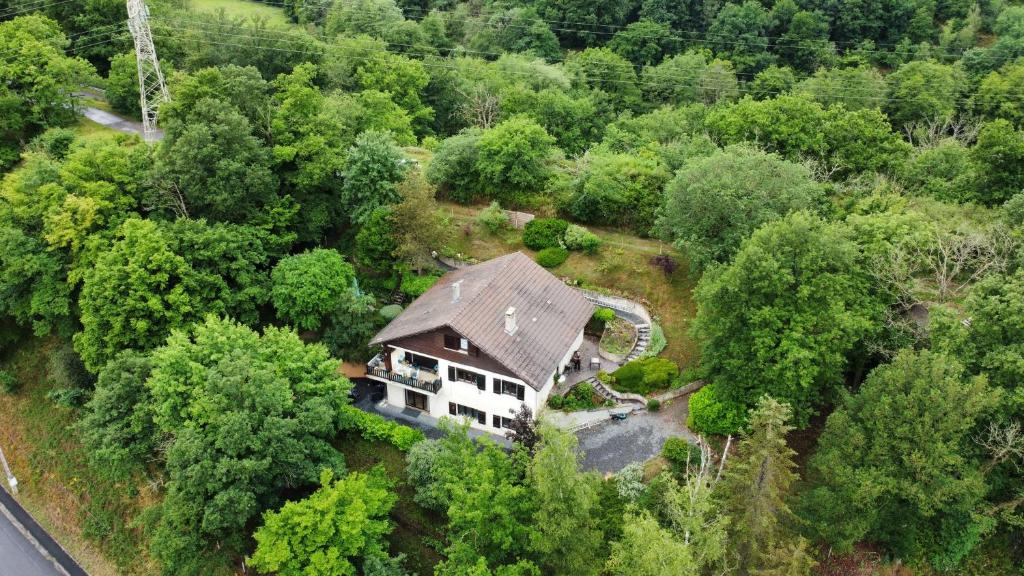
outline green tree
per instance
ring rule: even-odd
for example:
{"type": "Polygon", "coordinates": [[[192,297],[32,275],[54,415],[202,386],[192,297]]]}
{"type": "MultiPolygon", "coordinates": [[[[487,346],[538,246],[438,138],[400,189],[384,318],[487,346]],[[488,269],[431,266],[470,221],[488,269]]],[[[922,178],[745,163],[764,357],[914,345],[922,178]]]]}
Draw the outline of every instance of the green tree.
{"type": "Polygon", "coordinates": [[[469,128],[442,141],[426,170],[425,175],[428,181],[437,187],[444,197],[465,204],[477,199],[483,195],[483,181],[478,169],[478,163],[480,142],[483,131],[477,128],[469,128]]]}
{"type": "Polygon", "coordinates": [[[655,518],[649,512],[643,511],[639,513],[627,513],[623,521],[623,535],[621,539],[611,544],[611,554],[607,564],[607,569],[610,574],[617,576],[696,576],[702,573],[699,565],[694,559],[690,546],[676,538],[670,531],[660,526],[655,518]]]}
{"type": "Polygon", "coordinates": [[[536,92],[520,83],[504,90],[501,94],[501,114],[510,116],[525,115],[532,117],[556,140],[558,146],[568,154],[580,154],[592,143],[598,140],[604,127],[605,119],[599,111],[593,99],[586,95],[575,97],[560,88],[546,88],[536,92]]]}
{"type": "Polygon", "coordinates": [[[790,65],[799,70],[812,71],[829,64],[835,57],[835,45],[829,41],[829,23],[825,13],[816,10],[812,11],[800,10],[794,14],[788,24],[788,28],[778,41],[778,48],[779,56],[790,65]]]}
{"type": "Polygon", "coordinates": [[[707,58],[703,52],[691,50],[666,59],[658,65],[645,67],[642,75],[645,98],[655,103],[679,105],[702,101],[703,79],[708,67],[707,58]]]}
{"type": "Polygon", "coordinates": [[[358,136],[354,145],[349,151],[344,172],[344,183],[342,189],[342,200],[351,221],[357,224],[364,224],[376,209],[396,203],[401,200],[395,186],[403,179],[406,169],[404,156],[389,134],[372,131],[366,131],[358,136]]]}
{"type": "Polygon", "coordinates": [[[1024,190],[1024,131],[1015,130],[1008,120],[999,119],[983,125],[978,135],[977,143],[971,150],[971,157],[977,165],[979,179],[975,196],[981,203],[988,205],[998,205],[1024,190]]]}
{"type": "Polygon", "coordinates": [[[846,68],[820,68],[810,77],[799,83],[795,91],[808,96],[815,101],[827,107],[840,103],[848,110],[853,111],[872,108],[880,108],[886,104],[886,81],[875,67],[864,65],[846,68]]]}
{"type": "Polygon", "coordinates": [[[730,265],[707,271],[694,293],[698,308],[693,331],[703,340],[702,364],[721,395],[730,402],[746,405],[766,393],[793,406],[795,426],[805,427],[816,403],[841,383],[847,364],[847,354],[874,329],[882,308],[869,292],[869,282],[857,248],[842,225],[829,224],[802,211],[765,225],[744,241],[730,265]]]}
{"type": "Polygon", "coordinates": [[[726,3],[717,13],[707,30],[708,43],[716,53],[730,61],[741,71],[755,72],[771,64],[774,58],[767,50],[770,43],[767,37],[770,20],[768,11],[758,2],[747,0],[742,3],[726,3]]]}
{"type": "Polygon", "coordinates": [[[88,451],[89,459],[108,475],[128,478],[131,472],[142,467],[155,451],[160,437],[153,420],[153,400],[144,384],[151,371],[151,362],[145,354],[129,350],[119,354],[100,370],[93,394],[83,409],[83,415],[76,426],[88,451]]]}
{"type": "Polygon", "coordinates": [[[704,158],[698,159],[686,164],[666,188],[666,203],[657,224],[661,235],[686,254],[695,273],[716,262],[724,263],[731,259],[744,239],[763,224],[780,218],[793,211],[814,208],[823,202],[824,192],[805,167],[749,147],[731,147],[704,158]]]}
{"type": "Polygon", "coordinates": [[[916,148],[897,173],[904,186],[912,193],[923,196],[930,196],[944,202],[963,203],[970,201],[975,193],[977,176],[975,166],[971,158],[971,151],[957,140],[950,138],[941,141],[934,146],[927,148],[916,148]]]}
{"type": "Polygon", "coordinates": [[[341,455],[329,444],[338,432],[349,383],[337,372],[337,363],[321,345],[304,345],[294,332],[270,327],[261,335],[235,322],[211,316],[188,331],[175,331],[164,346],[152,352],[153,369],[146,383],[154,401],[154,423],[172,439],[166,453],[167,493],[158,507],[158,521],[152,533],[150,551],[168,574],[206,573],[247,548],[250,536],[249,527],[264,511],[280,506],[287,489],[301,489],[315,484],[323,468],[344,469],[341,455]]]}
{"type": "Polygon", "coordinates": [[[1006,65],[999,70],[989,73],[982,81],[971,101],[972,105],[984,115],[992,119],[1001,118],[1009,121],[1019,128],[1024,127],[1024,105],[1019,97],[1019,87],[1024,85],[1024,59],[1019,59],[1013,63],[1006,65]]]}
{"type": "Polygon", "coordinates": [[[496,11],[480,21],[472,32],[468,47],[479,52],[502,53],[523,53],[550,60],[557,60],[562,52],[558,40],[547,23],[543,22],[534,8],[528,6],[511,8],[496,11]]]}
{"type": "Polygon", "coordinates": [[[166,136],[157,153],[156,175],[166,193],[178,199],[175,208],[179,215],[238,223],[256,223],[265,221],[281,201],[277,195],[278,181],[271,169],[272,159],[270,151],[253,135],[250,123],[237,108],[225,101],[201,97],[183,121],[169,122],[166,126],[166,136]]]}
{"type": "Polygon", "coordinates": [[[343,99],[326,96],[312,84],[317,68],[311,64],[303,64],[286,76],[282,75],[274,83],[277,90],[274,95],[276,105],[270,124],[276,170],[281,176],[286,190],[298,202],[300,209],[296,215],[294,226],[300,241],[313,242],[321,240],[327,231],[339,225],[343,218],[341,195],[341,183],[337,176],[344,168],[347,150],[354,142],[361,123],[360,114],[351,112],[354,107],[363,113],[362,108],[348,97],[343,99]]]}
{"type": "Polygon", "coordinates": [[[730,545],[736,555],[738,574],[748,574],[769,564],[768,553],[793,537],[788,532],[795,518],[787,502],[792,495],[792,485],[797,480],[795,457],[796,453],[786,443],[786,435],[794,428],[788,423],[793,415],[789,405],[780,403],[768,396],[762,396],[749,414],[748,432],[740,444],[734,457],[730,459],[725,475],[717,488],[722,494],[724,509],[731,519],[730,530],[730,545]]]}
{"type": "Polygon", "coordinates": [[[0,299],[0,317],[11,317],[19,326],[30,327],[37,336],[45,335],[57,328],[69,329],[71,296],[62,261],[40,242],[17,228],[6,226],[0,228],[0,299]]]}
{"type": "Polygon", "coordinates": [[[321,488],[305,499],[286,503],[280,510],[265,513],[262,526],[255,531],[256,549],[249,561],[252,567],[263,572],[271,572],[285,576],[307,576],[313,574],[348,576],[357,574],[357,564],[371,557],[386,557],[386,543],[383,538],[393,529],[387,517],[397,499],[382,469],[375,469],[368,474],[354,472],[335,480],[331,470],[324,470],[320,476],[321,488]]]}
{"type": "Polygon", "coordinates": [[[580,52],[570,55],[565,65],[573,79],[573,83],[576,87],[604,93],[616,110],[627,110],[637,108],[641,103],[641,96],[636,72],[629,61],[608,48],[588,48],[580,52]]]}
{"type": "Polygon", "coordinates": [[[916,60],[904,64],[886,78],[889,87],[886,111],[896,126],[902,126],[916,122],[926,122],[951,118],[957,110],[957,101],[963,89],[962,73],[958,68],[932,61],[916,60]]]}
{"type": "Polygon", "coordinates": [[[593,474],[580,472],[576,436],[544,424],[540,429],[541,437],[528,470],[528,478],[536,503],[534,518],[535,530],[530,539],[531,550],[538,555],[541,567],[549,573],[583,575],[600,573],[601,561],[598,552],[602,542],[602,532],[596,520],[598,478],[593,474]]]}
{"type": "Polygon", "coordinates": [[[84,59],[66,56],[64,51],[70,44],[58,23],[42,15],[30,14],[0,23],[0,93],[0,169],[6,169],[16,161],[21,144],[48,127],[72,124],[77,118],[73,93],[82,85],[95,81],[95,71],[84,59]]]}
{"type": "Polygon", "coordinates": [[[387,36],[388,32],[404,20],[401,8],[397,6],[394,0],[349,0],[342,2],[336,2],[326,16],[325,29],[326,34],[330,36],[342,35],[351,36],[366,34],[380,38],[387,36]]]}
{"type": "Polygon", "coordinates": [[[796,76],[791,68],[772,65],[757,73],[751,83],[750,92],[755,99],[762,100],[774,97],[788,92],[797,84],[796,76]]]}
{"type": "Polygon", "coordinates": [[[271,298],[279,316],[301,330],[318,330],[325,316],[338,309],[352,290],[355,274],[352,266],[345,262],[342,256],[336,250],[319,248],[283,258],[274,268],[271,276],[272,280],[271,298]]]}
{"type": "Polygon", "coordinates": [[[635,0],[620,1],[610,0],[542,0],[537,3],[538,10],[543,18],[549,21],[573,23],[571,27],[567,26],[558,31],[563,42],[573,46],[594,45],[605,39],[600,32],[610,29],[617,29],[626,23],[627,16],[631,13],[636,4],[635,0]]]}
{"type": "Polygon", "coordinates": [[[398,242],[394,228],[394,220],[391,208],[383,207],[374,211],[356,235],[354,255],[356,263],[364,270],[370,271],[381,276],[395,275],[395,282],[399,281],[397,275],[402,267],[395,255],[398,249],[398,242]]]}
{"type": "Polygon", "coordinates": [[[321,342],[328,347],[332,354],[347,361],[354,362],[368,361],[375,353],[368,345],[373,336],[387,323],[381,315],[373,297],[366,295],[359,296],[349,291],[338,308],[328,316],[325,324],[321,342]]]}
{"type": "Polygon", "coordinates": [[[133,52],[115,55],[110,61],[110,68],[107,79],[104,94],[113,109],[136,118],[141,118],[137,60],[133,52]]]}
{"type": "Polygon", "coordinates": [[[676,52],[681,40],[672,32],[667,24],[642,19],[630,24],[616,33],[608,43],[607,47],[616,53],[630,61],[636,66],[655,65],[659,63],[668,55],[676,52]]]}
{"type": "Polygon", "coordinates": [[[649,234],[655,221],[655,215],[664,203],[662,190],[669,179],[669,172],[664,164],[646,150],[638,154],[591,154],[584,171],[580,176],[576,191],[568,201],[566,210],[575,219],[581,222],[602,225],[628,227],[644,237],[649,234]]]}
{"type": "Polygon", "coordinates": [[[144,351],[160,346],[172,329],[182,327],[200,318],[209,309],[199,296],[199,280],[197,274],[183,257],[175,253],[168,237],[155,222],[130,218],[120,227],[114,244],[99,256],[93,268],[86,271],[80,299],[82,331],[74,336],[75,348],[89,369],[95,372],[122,350],[129,349],[144,351]]]}
{"type": "Polygon", "coordinates": [[[401,200],[390,208],[390,219],[396,244],[393,254],[400,264],[416,270],[433,267],[433,259],[432,252],[441,248],[445,245],[450,234],[451,226],[450,220],[442,210],[435,199],[436,191],[426,180],[419,170],[409,170],[396,189],[401,200]]]}
{"type": "Polygon", "coordinates": [[[480,135],[476,167],[485,190],[491,198],[508,205],[520,204],[526,196],[541,192],[551,175],[548,161],[553,151],[554,139],[536,122],[526,117],[518,116],[504,121],[480,135]]]}
{"type": "Polygon", "coordinates": [[[973,457],[972,435],[976,425],[998,400],[982,377],[967,377],[961,364],[940,353],[905,351],[871,372],[857,393],[846,396],[838,409],[831,414],[809,467],[815,487],[804,495],[804,504],[815,531],[828,542],[843,551],[864,538],[881,543],[898,556],[917,562],[929,562],[938,570],[951,570],[978,542],[992,522],[979,513],[987,487],[980,469],[973,457]]]}

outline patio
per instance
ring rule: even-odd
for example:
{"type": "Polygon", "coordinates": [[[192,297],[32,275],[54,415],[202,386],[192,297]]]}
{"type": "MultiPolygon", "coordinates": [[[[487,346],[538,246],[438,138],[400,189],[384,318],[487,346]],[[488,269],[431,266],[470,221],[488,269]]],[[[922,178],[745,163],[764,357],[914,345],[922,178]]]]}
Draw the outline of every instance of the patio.
{"type": "Polygon", "coordinates": [[[562,378],[551,394],[564,394],[576,384],[595,376],[601,370],[608,372],[616,370],[618,365],[608,360],[601,358],[598,352],[598,337],[584,336],[579,352],[581,360],[580,370],[564,372],[562,378]],[[591,358],[599,358],[599,365],[591,365],[591,358]]]}

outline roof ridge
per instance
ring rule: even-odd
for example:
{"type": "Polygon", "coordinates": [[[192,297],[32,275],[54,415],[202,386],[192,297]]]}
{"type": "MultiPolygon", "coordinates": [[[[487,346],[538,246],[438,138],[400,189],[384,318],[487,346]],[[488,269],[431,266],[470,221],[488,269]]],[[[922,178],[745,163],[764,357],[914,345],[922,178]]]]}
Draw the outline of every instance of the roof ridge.
{"type": "MultiPolygon", "coordinates": [[[[460,303],[459,309],[454,314],[445,325],[452,327],[451,325],[457,322],[467,311],[471,309],[470,304],[485,293],[496,277],[507,268],[515,255],[523,255],[521,251],[510,253],[493,259],[501,261],[501,264],[495,271],[479,288],[476,293],[460,303]]],[[[461,278],[456,282],[462,282],[461,278]]]]}

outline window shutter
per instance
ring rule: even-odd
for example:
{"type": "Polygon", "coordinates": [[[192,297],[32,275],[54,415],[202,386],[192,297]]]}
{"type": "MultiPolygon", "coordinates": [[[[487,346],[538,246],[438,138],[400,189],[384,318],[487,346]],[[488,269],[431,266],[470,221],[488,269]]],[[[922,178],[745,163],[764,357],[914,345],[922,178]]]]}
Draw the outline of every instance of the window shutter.
{"type": "Polygon", "coordinates": [[[456,372],[454,366],[449,366],[448,369],[448,377],[449,381],[453,382],[456,381],[456,372]]]}
{"type": "Polygon", "coordinates": [[[502,381],[499,379],[495,378],[493,381],[493,392],[496,394],[501,394],[502,392],[502,381]]]}
{"type": "Polygon", "coordinates": [[[493,423],[493,427],[498,428],[502,428],[501,423],[501,417],[497,415],[493,415],[492,419],[493,423]]]}
{"type": "Polygon", "coordinates": [[[517,396],[516,394],[517,399],[521,401],[524,400],[525,394],[525,387],[521,385],[517,385],[517,396]]]}
{"type": "Polygon", "coordinates": [[[449,402],[449,413],[452,415],[456,415],[457,413],[456,405],[457,404],[449,402]]]}
{"type": "Polygon", "coordinates": [[[486,391],[486,376],[482,374],[477,374],[476,376],[477,382],[477,386],[480,391],[486,391]]]}
{"type": "Polygon", "coordinates": [[[477,414],[478,418],[478,423],[482,425],[486,425],[486,413],[481,411],[480,410],[477,414]]]}

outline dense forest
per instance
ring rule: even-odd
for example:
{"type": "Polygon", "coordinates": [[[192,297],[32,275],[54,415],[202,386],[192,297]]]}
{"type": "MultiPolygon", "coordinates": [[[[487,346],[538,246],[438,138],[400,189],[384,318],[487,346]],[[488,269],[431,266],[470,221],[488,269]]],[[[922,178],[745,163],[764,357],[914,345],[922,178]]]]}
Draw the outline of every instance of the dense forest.
{"type": "Polygon", "coordinates": [[[26,484],[80,494],[70,532],[98,555],[93,574],[358,574],[388,576],[951,574],[1024,576],[1024,4],[1002,0],[589,0],[283,0],[279,2],[151,0],[151,28],[172,100],[159,108],[160,142],[104,130],[79,115],[89,105],[136,118],[140,112],[136,61],[122,0],[0,0],[0,406],[0,429],[35,431],[39,445],[22,456],[25,466],[58,466],[26,484]],[[439,277],[436,255],[470,258],[483,241],[498,251],[525,250],[566,280],[600,289],[623,289],[613,275],[638,277],[662,294],[655,307],[682,370],[677,383],[706,382],[688,401],[688,425],[702,443],[668,442],[660,459],[605,477],[581,469],[574,435],[520,415],[509,451],[450,422],[439,440],[352,407],[338,362],[363,363],[373,334],[439,277]],[[558,234],[537,243],[510,227],[499,207],[531,212],[558,234]],[[652,264],[623,264],[631,245],[665,245],[652,264]]]}

